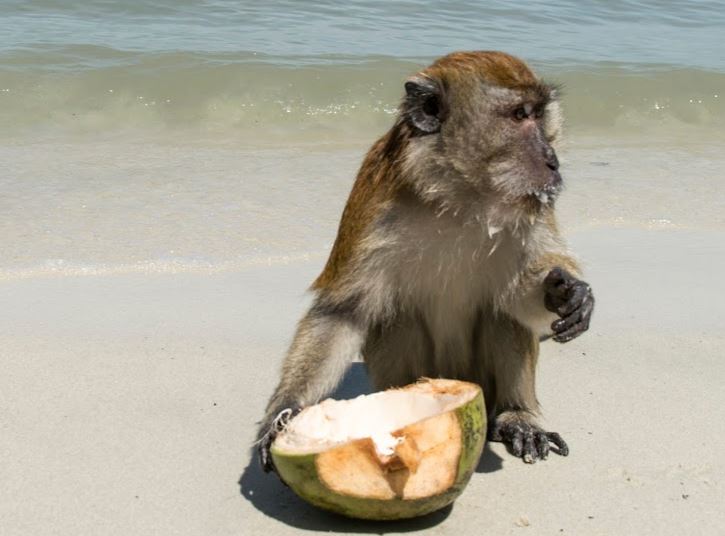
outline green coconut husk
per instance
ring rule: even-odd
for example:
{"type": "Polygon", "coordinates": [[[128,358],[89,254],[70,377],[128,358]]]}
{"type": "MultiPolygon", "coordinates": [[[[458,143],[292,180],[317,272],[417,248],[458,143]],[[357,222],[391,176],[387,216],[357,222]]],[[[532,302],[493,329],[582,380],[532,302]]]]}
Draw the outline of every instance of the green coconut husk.
{"type": "Polygon", "coordinates": [[[293,419],[272,445],[271,454],[280,477],[298,495],[315,506],[354,518],[386,520],[421,516],[444,507],[453,502],[466,486],[478,462],[485,441],[486,415],[483,396],[479,385],[455,380],[425,379],[417,383],[348,401],[328,400],[306,409],[293,419]]]}

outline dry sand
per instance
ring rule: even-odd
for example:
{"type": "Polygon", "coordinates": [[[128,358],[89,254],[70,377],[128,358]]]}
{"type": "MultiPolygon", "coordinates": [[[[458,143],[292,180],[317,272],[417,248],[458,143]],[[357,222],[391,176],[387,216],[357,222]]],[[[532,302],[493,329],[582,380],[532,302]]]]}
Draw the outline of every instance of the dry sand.
{"type": "MultiPolygon", "coordinates": [[[[725,305],[721,278],[725,272],[725,234],[721,232],[595,228],[572,233],[570,241],[585,260],[599,302],[590,333],[566,345],[543,344],[538,385],[547,425],[567,438],[572,454],[529,466],[510,456],[501,444],[488,446],[470,485],[453,507],[423,519],[397,523],[366,523],[328,515],[303,503],[272,476],[262,474],[248,449],[295,322],[307,301],[302,291],[319,269],[323,258],[212,275],[190,274],[38,278],[3,282],[0,288],[0,357],[4,365],[0,381],[0,479],[0,532],[4,535],[275,535],[305,533],[394,533],[427,529],[431,534],[570,534],[585,535],[724,534],[725,434],[725,305]]],[[[356,363],[345,380],[342,394],[351,395],[368,389],[362,364],[356,363]]]]}

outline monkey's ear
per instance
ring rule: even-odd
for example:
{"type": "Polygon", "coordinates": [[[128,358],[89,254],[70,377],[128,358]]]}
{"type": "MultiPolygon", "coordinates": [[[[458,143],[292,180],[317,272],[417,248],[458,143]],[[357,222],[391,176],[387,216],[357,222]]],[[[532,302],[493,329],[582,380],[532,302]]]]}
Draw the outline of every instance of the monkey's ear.
{"type": "Polygon", "coordinates": [[[415,75],[406,81],[405,86],[406,93],[404,115],[412,125],[422,133],[431,134],[439,131],[446,115],[446,110],[443,92],[438,82],[426,76],[420,75],[415,75]]]}

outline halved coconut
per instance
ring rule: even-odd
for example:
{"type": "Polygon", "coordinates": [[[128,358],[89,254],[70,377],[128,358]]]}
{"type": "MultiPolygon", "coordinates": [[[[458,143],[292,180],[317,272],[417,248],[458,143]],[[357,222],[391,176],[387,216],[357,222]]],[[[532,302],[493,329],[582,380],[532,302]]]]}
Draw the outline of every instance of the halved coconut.
{"type": "Polygon", "coordinates": [[[271,448],[272,457],[280,477],[302,498],[317,506],[351,517],[373,519],[398,519],[424,515],[448,505],[462,492],[478,462],[485,440],[486,416],[481,388],[476,384],[446,379],[426,379],[405,387],[341,401],[328,399],[299,413],[276,439],[271,448]]]}

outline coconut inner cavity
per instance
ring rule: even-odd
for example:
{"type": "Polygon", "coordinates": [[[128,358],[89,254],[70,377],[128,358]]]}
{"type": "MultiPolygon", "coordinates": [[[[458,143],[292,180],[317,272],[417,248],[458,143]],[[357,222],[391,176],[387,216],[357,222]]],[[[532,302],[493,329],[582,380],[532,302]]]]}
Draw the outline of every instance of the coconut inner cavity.
{"type": "Polygon", "coordinates": [[[348,441],[371,437],[379,456],[391,456],[402,438],[393,436],[392,432],[414,423],[451,410],[468,401],[471,396],[438,393],[433,395],[412,390],[391,390],[367,395],[363,395],[351,400],[336,400],[328,399],[314,406],[308,407],[292,420],[283,433],[279,435],[276,441],[276,448],[300,454],[319,452],[348,441]]]}

